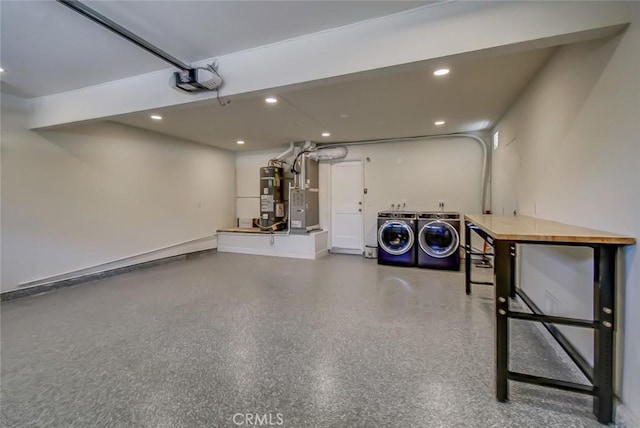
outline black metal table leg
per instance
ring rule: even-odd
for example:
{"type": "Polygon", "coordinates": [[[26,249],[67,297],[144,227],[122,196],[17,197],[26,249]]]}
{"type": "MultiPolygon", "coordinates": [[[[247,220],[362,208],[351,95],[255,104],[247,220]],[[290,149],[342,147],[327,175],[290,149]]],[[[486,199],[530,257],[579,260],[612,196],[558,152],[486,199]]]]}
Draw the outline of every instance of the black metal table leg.
{"type": "Polygon", "coordinates": [[[594,320],[599,321],[594,331],[594,377],[593,384],[597,392],[594,398],[593,411],[599,422],[604,423],[613,422],[613,367],[615,319],[615,277],[616,263],[615,263],[617,247],[612,245],[601,245],[594,248],[594,320]]]}
{"type": "Polygon", "coordinates": [[[511,290],[512,275],[511,250],[513,243],[509,241],[501,241],[495,240],[495,295],[496,317],[496,399],[499,401],[504,401],[508,399],[508,364],[509,358],[508,325],[509,297],[511,290]]]}
{"type": "Polygon", "coordinates": [[[467,295],[471,295],[471,229],[468,221],[465,220],[465,282],[465,290],[467,295]]]}
{"type": "Polygon", "coordinates": [[[516,294],[516,283],[515,279],[516,263],[516,244],[512,243],[510,247],[510,297],[515,300],[516,294]]]}

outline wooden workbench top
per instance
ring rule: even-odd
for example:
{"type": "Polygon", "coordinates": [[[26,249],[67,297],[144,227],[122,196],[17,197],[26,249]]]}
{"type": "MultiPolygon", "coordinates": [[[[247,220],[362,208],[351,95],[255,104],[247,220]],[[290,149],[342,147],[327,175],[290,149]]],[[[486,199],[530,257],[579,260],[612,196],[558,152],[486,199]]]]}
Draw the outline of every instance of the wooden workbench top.
{"type": "Polygon", "coordinates": [[[635,238],[566,224],[520,215],[465,215],[465,220],[469,221],[483,230],[495,239],[513,241],[578,243],[593,244],[604,244],[627,245],[635,244],[635,238]]]}

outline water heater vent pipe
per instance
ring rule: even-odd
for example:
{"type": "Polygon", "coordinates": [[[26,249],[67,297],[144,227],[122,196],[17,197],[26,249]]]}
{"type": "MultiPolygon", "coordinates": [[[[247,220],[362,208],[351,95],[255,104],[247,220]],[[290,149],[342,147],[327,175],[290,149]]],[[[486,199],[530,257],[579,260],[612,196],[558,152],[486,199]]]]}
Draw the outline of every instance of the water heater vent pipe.
{"type": "Polygon", "coordinates": [[[294,153],[294,142],[291,142],[289,148],[282,153],[272,159],[274,160],[281,161],[294,153]]]}

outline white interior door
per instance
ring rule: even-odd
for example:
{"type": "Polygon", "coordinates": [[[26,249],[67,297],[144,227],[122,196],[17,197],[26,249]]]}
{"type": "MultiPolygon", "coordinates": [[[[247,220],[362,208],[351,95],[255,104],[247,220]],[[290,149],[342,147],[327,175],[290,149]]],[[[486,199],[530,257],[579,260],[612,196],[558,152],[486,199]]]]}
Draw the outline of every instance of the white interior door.
{"type": "Polygon", "coordinates": [[[331,252],[337,252],[359,254],[363,253],[363,198],[362,161],[335,162],[331,167],[331,252]]]}

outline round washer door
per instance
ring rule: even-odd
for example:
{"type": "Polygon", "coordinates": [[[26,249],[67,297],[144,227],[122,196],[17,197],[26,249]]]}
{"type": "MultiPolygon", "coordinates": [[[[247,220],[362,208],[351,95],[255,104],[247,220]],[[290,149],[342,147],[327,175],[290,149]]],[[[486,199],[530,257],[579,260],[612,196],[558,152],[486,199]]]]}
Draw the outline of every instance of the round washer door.
{"type": "Polygon", "coordinates": [[[445,258],[451,256],[458,250],[459,244],[459,235],[456,229],[450,223],[437,220],[428,223],[422,227],[419,233],[419,244],[421,249],[430,256],[436,258],[445,258]]]}
{"type": "Polygon", "coordinates": [[[392,255],[401,255],[406,253],[412,249],[415,240],[413,228],[405,222],[391,220],[386,222],[378,229],[378,238],[379,246],[386,252],[392,255]]]}

